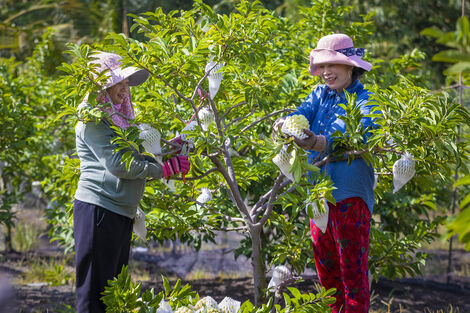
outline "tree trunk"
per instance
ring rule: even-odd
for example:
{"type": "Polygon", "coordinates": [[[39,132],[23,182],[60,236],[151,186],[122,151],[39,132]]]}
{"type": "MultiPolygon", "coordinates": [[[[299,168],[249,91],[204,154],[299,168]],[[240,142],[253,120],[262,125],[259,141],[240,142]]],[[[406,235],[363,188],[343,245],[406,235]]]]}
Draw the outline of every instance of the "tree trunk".
{"type": "Polygon", "coordinates": [[[5,237],[5,247],[7,252],[11,252],[13,251],[12,240],[12,228],[10,224],[8,224],[7,226],[6,224],[7,232],[7,233],[5,237]]]}
{"type": "Polygon", "coordinates": [[[127,37],[129,37],[129,32],[127,18],[127,5],[126,0],[123,0],[122,3],[122,33],[127,37]]]}
{"type": "Polygon", "coordinates": [[[255,306],[259,306],[266,302],[266,290],[267,286],[265,265],[262,253],[262,244],[261,235],[262,227],[254,227],[250,229],[250,233],[252,242],[252,260],[254,283],[254,301],[255,306]]]}

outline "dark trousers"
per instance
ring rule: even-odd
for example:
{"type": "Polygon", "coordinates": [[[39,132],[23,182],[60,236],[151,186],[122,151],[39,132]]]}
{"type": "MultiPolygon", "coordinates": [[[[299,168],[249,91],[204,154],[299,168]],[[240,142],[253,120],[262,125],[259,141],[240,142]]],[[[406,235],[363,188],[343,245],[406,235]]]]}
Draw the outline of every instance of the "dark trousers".
{"type": "Polygon", "coordinates": [[[111,280],[121,272],[123,265],[127,265],[128,263],[133,225],[133,220],[124,216],[117,214],[98,206],[77,200],[74,201],[74,235],[75,243],[77,306],[77,313],[98,313],[105,312],[105,306],[100,299],[108,280],[111,280]]]}

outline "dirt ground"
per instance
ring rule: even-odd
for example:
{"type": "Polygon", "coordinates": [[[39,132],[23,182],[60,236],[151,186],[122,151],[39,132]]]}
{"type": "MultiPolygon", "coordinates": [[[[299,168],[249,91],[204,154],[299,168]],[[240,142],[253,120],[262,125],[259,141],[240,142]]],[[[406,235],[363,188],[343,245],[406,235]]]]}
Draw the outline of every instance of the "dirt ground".
{"type": "MultiPolygon", "coordinates": [[[[210,295],[219,301],[228,296],[241,301],[252,300],[252,279],[249,274],[250,268],[249,260],[241,258],[235,261],[227,248],[206,248],[198,252],[186,250],[159,252],[138,248],[133,250],[130,267],[135,280],[143,281],[144,288],[154,288],[159,292],[162,287],[160,273],[168,276],[173,284],[179,276],[202,296],[210,295]]],[[[444,275],[432,273],[424,277],[392,281],[385,279],[381,279],[372,285],[372,299],[371,312],[470,312],[470,277],[455,276],[451,284],[446,284],[444,275]]],[[[74,312],[75,296],[72,284],[61,286],[49,286],[39,282],[24,284],[19,280],[29,269],[27,265],[29,261],[39,258],[48,259],[61,258],[60,252],[50,247],[30,253],[0,253],[0,313],[74,312]]],[[[314,291],[317,280],[314,272],[306,273],[305,280],[294,286],[303,291],[314,291]]],[[[454,255],[454,264],[467,263],[469,252],[457,250],[454,255]]],[[[446,255],[446,251],[434,251],[434,262],[442,261],[446,255]]],[[[225,238],[224,244],[228,247],[230,239],[225,238]]]]}

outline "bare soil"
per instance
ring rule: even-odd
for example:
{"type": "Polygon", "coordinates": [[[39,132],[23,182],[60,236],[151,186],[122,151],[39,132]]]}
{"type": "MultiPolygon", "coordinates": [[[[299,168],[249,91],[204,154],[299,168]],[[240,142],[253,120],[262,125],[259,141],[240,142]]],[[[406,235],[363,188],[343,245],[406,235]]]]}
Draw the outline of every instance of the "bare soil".
{"type": "MultiPolygon", "coordinates": [[[[188,283],[202,296],[210,295],[220,302],[226,295],[241,301],[252,300],[252,279],[250,275],[250,261],[242,258],[235,260],[229,248],[206,248],[198,252],[187,249],[159,252],[137,248],[133,250],[130,267],[135,279],[143,282],[144,288],[154,288],[158,291],[162,289],[161,274],[166,275],[173,284],[180,277],[184,283],[188,283]]],[[[470,312],[470,277],[454,275],[450,284],[446,284],[446,277],[435,268],[426,276],[412,279],[394,280],[381,279],[372,285],[372,299],[371,312],[470,312]]],[[[28,270],[29,261],[41,258],[46,259],[63,258],[61,251],[49,244],[28,253],[0,253],[0,313],[74,312],[75,297],[73,284],[61,286],[49,286],[40,282],[27,284],[21,283],[21,279],[28,270]]],[[[294,286],[303,291],[314,291],[317,281],[314,271],[304,276],[305,280],[294,286]]],[[[454,267],[468,267],[469,253],[458,249],[454,254],[454,267]]],[[[446,251],[430,251],[435,257],[429,264],[442,262],[448,256],[446,251]]],[[[225,238],[223,246],[230,247],[230,239],[225,238]]]]}

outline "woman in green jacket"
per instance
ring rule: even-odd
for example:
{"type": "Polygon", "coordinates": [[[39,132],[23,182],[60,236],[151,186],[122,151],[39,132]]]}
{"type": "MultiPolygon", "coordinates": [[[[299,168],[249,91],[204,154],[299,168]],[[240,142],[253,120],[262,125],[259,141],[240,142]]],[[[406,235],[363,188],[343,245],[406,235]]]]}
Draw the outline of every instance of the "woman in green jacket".
{"type": "MultiPolygon", "coordinates": [[[[135,152],[133,161],[128,169],[121,161],[123,151],[115,152],[116,147],[111,140],[116,136],[111,125],[126,129],[129,125],[129,121],[135,118],[130,93],[130,86],[137,86],[146,81],[149,75],[147,71],[131,67],[123,68],[120,56],[112,53],[98,52],[92,62],[97,64],[99,71],[109,70],[106,73],[107,80],[97,98],[101,104],[109,103],[111,107],[103,106],[103,110],[109,112],[109,118],[97,122],[93,121],[87,122],[79,121],[75,128],[77,153],[80,160],[80,177],[74,203],[74,230],[76,257],[77,313],[90,313],[105,312],[105,306],[100,299],[108,280],[112,279],[119,274],[123,266],[128,264],[133,222],[138,205],[143,195],[146,178],[167,178],[178,173],[186,174],[189,170],[190,166],[187,156],[174,156],[162,165],[135,152]]],[[[79,110],[87,106],[87,98],[79,105],[79,110]]]]}

